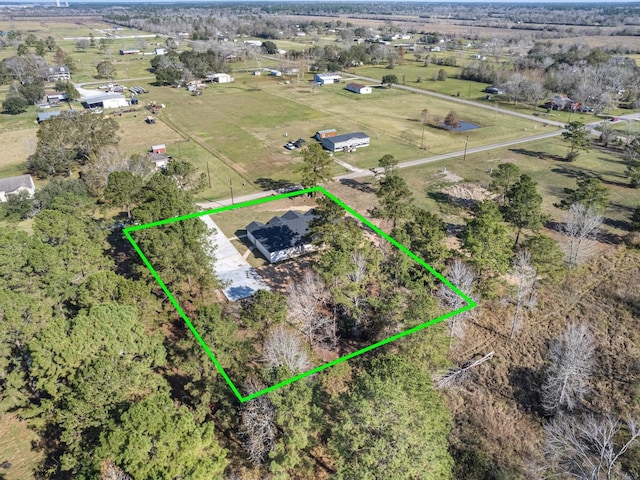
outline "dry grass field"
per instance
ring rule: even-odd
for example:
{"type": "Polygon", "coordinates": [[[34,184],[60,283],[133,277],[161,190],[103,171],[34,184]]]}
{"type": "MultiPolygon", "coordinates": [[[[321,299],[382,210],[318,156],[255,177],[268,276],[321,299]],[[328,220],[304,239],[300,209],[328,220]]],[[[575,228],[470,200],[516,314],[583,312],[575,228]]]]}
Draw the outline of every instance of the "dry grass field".
{"type": "Polygon", "coordinates": [[[0,478],[4,480],[27,480],[35,478],[32,472],[38,463],[43,457],[40,453],[32,450],[32,443],[38,439],[37,435],[26,427],[26,423],[9,414],[0,417],[0,463],[4,462],[8,462],[12,465],[7,469],[0,468],[0,478]]]}
{"type": "Polygon", "coordinates": [[[26,158],[35,151],[37,142],[36,137],[37,129],[33,128],[17,130],[0,132],[0,144],[3,148],[0,152],[0,178],[9,176],[20,175],[26,173],[26,158]]]}

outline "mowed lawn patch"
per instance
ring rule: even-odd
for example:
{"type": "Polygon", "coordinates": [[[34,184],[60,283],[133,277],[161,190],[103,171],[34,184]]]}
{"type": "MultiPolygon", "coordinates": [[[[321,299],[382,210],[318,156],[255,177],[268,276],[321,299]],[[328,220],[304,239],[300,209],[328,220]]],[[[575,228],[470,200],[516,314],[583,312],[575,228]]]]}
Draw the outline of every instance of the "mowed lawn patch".
{"type": "Polygon", "coordinates": [[[575,162],[567,162],[561,159],[567,154],[568,145],[557,137],[474,154],[468,154],[465,162],[460,157],[399,171],[409,185],[418,204],[430,209],[438,209],[438,204],[429,194],[438,189],[444,182],[443,167],[447,167],[447,172],[460,176],[467,181],[476,182],[486,187],[490,184],[491,180],[489,172],[502,162],[509,161],[515,163],[523,173],[530,175],[538,184],[538,192],[543,198],[543,209],[554,221],[563,221],[565,212],[552,205],[565,198],[564,188],[576,188],[576,179],[583,175],[591,175],[600,178],[609,191],[611,202],[605,213],[604,229],[615,234],[624,234],[629,227],[629,218],[633,209],[640,204],[640,191],[629,187],[628,179],[624,175],[625,165],[620,154],[595,148],[588,152],[581,152],[575,162]]]}
{"type": "Polygon", "coordinates": [[[9,469],[0,469],[0,478],[7,480],[25,480],[34,478],[33,471],[39,463],[44,457],[41,453],[37,452],[32,449],[32,443],[38,439],[37,435],[27,428],[26,422],[21,421],[12,415],[6,414],[0,418],[0,462],[8,462],[12,465],[9,469]]]}
{"type": "Polygon", "coordinates": [[[35,152],[37,141],[36,135],[38,130],[34,128],[28,128],[30,129],[12,130],[0,132],[0,145],[2,145],[2,151],[0,154],[0,178],[25,174],[26,172],[26,161],[29,155],[35,152]]]}

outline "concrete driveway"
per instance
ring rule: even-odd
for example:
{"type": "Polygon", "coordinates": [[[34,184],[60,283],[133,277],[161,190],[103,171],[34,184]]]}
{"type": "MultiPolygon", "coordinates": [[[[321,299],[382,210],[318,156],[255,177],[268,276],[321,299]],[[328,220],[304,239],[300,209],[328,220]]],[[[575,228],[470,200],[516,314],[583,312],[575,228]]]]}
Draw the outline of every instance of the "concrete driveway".
{"type": "Polygon", "coordinates": [[[222,290],[225,296],[231,301],[235,301],[252,296],[258,289],[269,290],[269,286],[265,283],[257,272],[242,256],[236,249],[231,242],[222,232],[208,215],[199,217],[210,229],[214,229],[215,233],[210,234],[208,238],[210,243],[216,247],[214,252],[215,260],[214,270],[217,278],[226,285],[222,290]]]}

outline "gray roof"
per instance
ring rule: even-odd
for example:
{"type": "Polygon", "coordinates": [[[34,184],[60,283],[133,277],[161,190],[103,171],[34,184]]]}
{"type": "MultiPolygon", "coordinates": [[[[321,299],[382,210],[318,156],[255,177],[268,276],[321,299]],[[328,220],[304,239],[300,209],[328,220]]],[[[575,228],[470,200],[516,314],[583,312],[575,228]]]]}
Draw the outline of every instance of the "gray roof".
{"type": "Polygon", "coordinates": [[[314,217],[312,209],[303,214],[292,210],[279,217],[274,217],[265,224],[257,221],[251,222],[246,228],[247,232],[252,234],[256,241],[262,244],[266,250],[272,253],[294,247],[303,245],[308,242],[309,230],[309,224],[314,217]]]}
{"type": "Polygon", "coordinates": [[[329,133],[336,132],[338,131],[334,128],[331,129],[319,130],[315,133],[320,134],[324,134],[329,133]]]}
{"type": "Polygon", "coordinates": [[[323,139],[323,142],[329,142],[334,144],[358,138],[361,139],[369,139],[369,136],[363,132],[353,132],[350,133],[338,135],[331,137],[327,137],[323,139]]]}
{"type": "Polygon", "coordinates": [[[115,99],[122,99],[126,98],[123,95],[115,93],[109,94],[104,94],[86,97],[82,98],[82,102],[88,104],[93,104],[100,103],[106,100],[115,99]]]}
{"type": "Polygon", "coordinates": [[[39,112],[37,117],[37,121],[40,122],[44,121],[59,115],[63,112],[58,110],[58,111],[39,112]]]}
{"type": "Polygon", "coordinates": [[[0,192],[11,192],[15,191],[20,188],[36,189],[31,176],[27,174],[19,176],[3,178],[0,179],[0,192]]]}

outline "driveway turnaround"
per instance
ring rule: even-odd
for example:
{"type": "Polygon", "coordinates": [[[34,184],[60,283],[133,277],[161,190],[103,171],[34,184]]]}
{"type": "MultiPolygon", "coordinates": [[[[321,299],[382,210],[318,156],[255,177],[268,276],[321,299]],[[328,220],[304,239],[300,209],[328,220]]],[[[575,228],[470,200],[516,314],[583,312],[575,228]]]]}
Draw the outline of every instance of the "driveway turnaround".
{"type": "Polygon", "coordinates": [[[222,290],[225,296],[231,301],[235,301],[252,296],[258,289],[269,290],[269,286],[265,283],[257,272],[240,254],[231,242],[217,226],[210,217],[206,215],[199,217],[214,233],[209,234],[208,238],[211,245],[215,246],[214,254],[215,258],[214,270],[217,278],[225,285],[222,290]]]}

